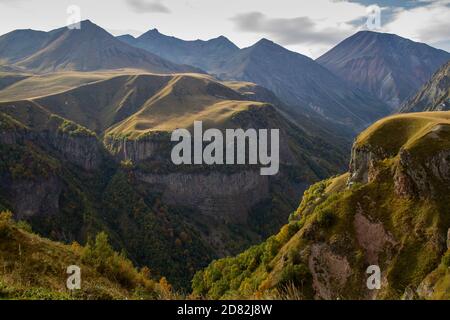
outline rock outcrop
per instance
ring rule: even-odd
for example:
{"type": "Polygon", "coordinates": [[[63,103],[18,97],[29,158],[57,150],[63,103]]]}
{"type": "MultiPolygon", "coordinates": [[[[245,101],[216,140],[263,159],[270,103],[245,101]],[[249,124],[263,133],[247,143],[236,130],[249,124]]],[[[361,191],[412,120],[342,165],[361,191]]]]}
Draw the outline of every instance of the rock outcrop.
{"type": "Polygon", "coordinates": [[[338,255],[332,252],[330,248],[327,244],[315,244],[311,246],[311,252],[308,265],[313,277],[313,288],[315,292],[315,299],[324,299],[328,300],[333,299],[338,299],[340,288],[344,287],[348,279],[352,274],[351,267],[346,257],[338,255]]]}
{"type": "Polygon", "coordinates": [[[381,160],[385,158],[387,154],[380,148],[376,149],[365,145],[361,146],[358,146],[355,144],[352,149],[351,158],[349,168],[350,175],[348,183],[350,185],[356,183],[363,183],[363,184],[371,182],[376,174],[376,162],[381,160]]]}

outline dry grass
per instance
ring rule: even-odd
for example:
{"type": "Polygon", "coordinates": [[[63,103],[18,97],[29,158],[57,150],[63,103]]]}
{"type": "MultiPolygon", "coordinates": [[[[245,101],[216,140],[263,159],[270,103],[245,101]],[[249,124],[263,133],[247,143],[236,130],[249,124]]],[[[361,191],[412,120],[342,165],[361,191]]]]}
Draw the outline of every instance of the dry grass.
{"type": "Polygon", "coordinates": [[[127,259],[112,251],[107,243],[101,248],[101,256],[97,255],[94,246],[94,251],[76,244],[66,245],[45,239],[22,229],[11,220],[11,213],[0,213],[0,299],[99,299],[103,300],[116,299],[174,299],[179,297],[164,278],[159,283],[150,279],[148,271],[144,270],[138,272],[127,259]],[[66,271],[69,265],[81,266],[82,289],[71,293],[66,287],[67,276],[66,271]],[[104,254],[109,251],[109,255],[104,254]]]}

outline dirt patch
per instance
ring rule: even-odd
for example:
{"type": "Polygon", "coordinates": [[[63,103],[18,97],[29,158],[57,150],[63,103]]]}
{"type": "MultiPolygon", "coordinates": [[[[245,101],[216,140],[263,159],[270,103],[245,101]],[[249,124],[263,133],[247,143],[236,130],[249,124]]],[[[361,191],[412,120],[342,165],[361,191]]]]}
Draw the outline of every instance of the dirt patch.
{"type": "Polygon", "coordinates": [[[313,277],[313,286],[315,293],[315,298],[328,300],[333,299],[338,299],[340,291],[345,285],[352,273],[350,265],[345,257],[340,256],[333,253],[328,245],[324,244],[313,244],[311,247],[311,253],[309,257],[309,268],[313,277]]]}
{"type": "Polygon", "coordinates": [[[366,259],[369,264],[379,264],[379,254],[386,249],[386,245],[395,245],[395,241],[393,237],[386,232],[384,228],[382,223],[371,222],[367,217],[362,214],[361,210],[358,210],[357,214],[355,215],[354,224],[357,240],[360,246],[365,250],[366,254],[366,259]]]}

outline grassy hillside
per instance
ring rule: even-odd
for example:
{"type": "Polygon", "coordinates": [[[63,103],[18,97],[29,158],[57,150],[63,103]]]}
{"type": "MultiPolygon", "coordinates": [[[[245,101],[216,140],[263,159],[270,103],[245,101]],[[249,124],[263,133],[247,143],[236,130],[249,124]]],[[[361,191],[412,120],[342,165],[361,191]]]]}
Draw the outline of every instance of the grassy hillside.
{"type": "MultiPolygon", "coordinates": [[[[112,76],[113,72],[93,73],[69,72],[62,73],[54,73],[43,75],[30,75],[25,78],[21,78],[14,83],[6,87],[0,89],[0,101],[14,101],[28,99],[54,94],[72,89],[85,84],[105,79],[112,76]]],[[[3,74],[0,78],[3,79],[3,74]]]]}
{"type": "Polygon", "coordinates": [[[225,123],[235,115],[253,108],[261,108],[268,104],[250,101],[245,101],[241,95],[231,89],[208,78],[202,77],[188,77],[181,75],[173,78],[155,95],[145,102],[141,108],[135,113],[109,130],[107,134],[120,135],[126,135],[133,139],[152,131],[165,131],[170,132],[178,128],[189,128],[193,125],[194,121],[203,121],[208,126],[216,128],[223,128],[225,123]]]}
{"type": "Polygon", "coordinates": [[[126,257],[113,251],[108,242],[106,234],[99,234],[95,241],[91,241],[87,246],[83,247],[76,243],[65,245],[45,239],[31,232],[30,226],[23,222],[16,223],[12,221],[11,213],[3,211],[0,215],[0,263],[2,267],[0,271],[0,299],[105,299],[160,299],[175,298],[170,286],[163,278],[159,283],[151,279],[149,269],[138,271],[126,257]],[[65,272],[70,265],[78,265],[81,269],[81,289],[72,292],[66,288],[66,282],[69,275],[65,272]]]}
{"type": "MultiPolygon", "coordinates": [[[[193,124],[193,120],[206,120],[215,119],[219,123],[230,117],[234,113],[244,110],[251,104],[246,97],[205,75],[193,74],[187,74],[171,76],[155,75],[130,70],[128,74],[113,72],[79,73],[75,72],[59,73],[31,77],[15,84],[0,92],[0,98],[5,100],[4,106],[11,105],[5,101],[18,101],[25,100],[39,104],[43,109],[78,123],[100,134],[104,133],[113,125],[122,122],[110,131],[114,133],[138,135],[149,130],[156,131],[169,131],[179,127],[187,127],[193,124]]],[[[261,103],[252,103],[256,106],[261,103]]]]}
{"type": "Polygon", "coordinates": [[[448,206],[450,192],[450,112],[397,115],[381,120],[361,134],[355,144],[349,173],[314,184],[305,194],[298,209],[277,235],[237,256],[216,261],[194,277],[193,288],[196,295],[212,298],[245,298],[282,297],[305,299],[366,299],[433,298],[448,299],[450,290],[448,275],[450,248],[448,233],[450,222],[448,206]],[[366,268],[375,264],[381,268],[382,276],[381,290],[368,290],[366,286],[366,268]]]}
{"type": "MultiPolygon", "coordinates": [[[[356,141],[357,147],[370,146],[381,148],[390,155],[397,153],[402,148],[411,148],[416,145],[423,142],[433,142],[433,138],[436,138],[433,132],[439,133],[440,126],[446,127],[450,122],[450,112],[425,112],[423,113],[416,113],[400,115],[395,115],[384,119],[377,122],[359,135],[356,141]]],[[[439,139],[436,141],[441,149],[446,150],[447,146],[447,141],[439,139]]],[[[432,147],[433,143],[427,147],[432,147]]]]}
{"type": "Polygon", "coordinates": [[[23,74],[22,74],[3,72],[0,69],[0,90],[9,87],[18,82],[27,78],[28,76],[29,75],[23,74]]]}

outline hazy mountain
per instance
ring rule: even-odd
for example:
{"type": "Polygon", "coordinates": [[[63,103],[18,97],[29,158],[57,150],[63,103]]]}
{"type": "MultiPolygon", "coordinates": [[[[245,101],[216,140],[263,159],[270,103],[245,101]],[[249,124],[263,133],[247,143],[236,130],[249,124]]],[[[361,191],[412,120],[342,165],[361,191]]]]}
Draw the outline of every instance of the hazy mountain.
{"type": "Polygon", "coordinates": [[[161,34],[158,30],[154,29],[137,38],[130,35],[117,37],[127,43],[154,53],[172,61],[197,66],[225,80],[235,80],[252,82],[269,89],[281,99],[285,105],[293,106],[292,110],[303,108],[300,112],[302,116],[307,112],[313,110],[328,120],[357,130],[365,127],[375,120],[387,114],[388,108],[380,101],[366,94],[353,90],[328,70],[317,64],[311,59],[297,53],[289,51],[282,47],[268,40],[264,39],[252,46],[241,50],[225,37],[221,37],[207,41],[186,41],[161,34]]]}
{"type": "Polygon", "coordinates": [[[0,59],[21,68],[41,72],[48,72],[66,70],[88,71],[106,69],[135,68],[160,73],[188,72],[200,70],[187,66],[181,66],[168,61],[141,49],[137,49],[117,39],[101,28],[88,20],[81,22],[81,29],[70,29],[65,27],[48,32],[44,32],[29,30],[20,30],[9,33],[0,37],[0,59]]]}
{"type": "Polygon", "coordinates": [[[183,64],[195,66],[207,71],[212,69],[216,66],[221,64],[228,56],[238,51],[240,49],[224,36],[206,41],[201,40],[187,41],[161,34],[157,29],[153,29],[136,38],[130,35],[119,36],[118,39],[136,47],[144,49],[164,58],[179,64],[183,64]]]}
{"type": "Polygon", "coordinates": [[[271,90],[286,104],[296,109],[313,110],[332,122],[343,124],[357,130],[369,125],[370,123],[388,113],[388,108],[384,103],[368,95],[353,89],[343,81],[328,70],[306,56],[290,51],[268,40],[264,39],[250,47],[241,50],[228,58],[226,62],[212,71],[215,74],[224,79],[247,81],[256,83],[271,90]]]}
{"type": "Polygon", "coordinates": [[[433,111],[450,111],[450,60],[436,72],[430,81],[423,86],[415,96],[408,101],[401,107],[400,112],[410,112],[433,111]]]}
{"type": "Polygon", "coordinates": [[[316,60],[339,76],[355,86],[373,94],[390,105],[392,109],[398,108],[404,101],[417,92],[420,87],[427,82],[436,70],[450,59],[450,53],[434,48],[422,43],[418,43],[392,34],[363,31],[355,34],[342,42],[316,60]]]}

